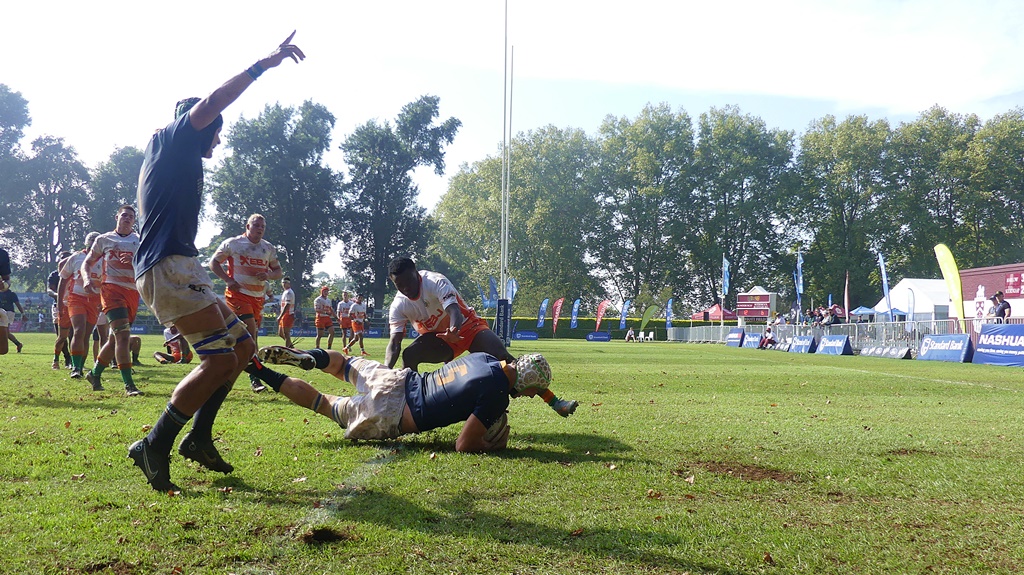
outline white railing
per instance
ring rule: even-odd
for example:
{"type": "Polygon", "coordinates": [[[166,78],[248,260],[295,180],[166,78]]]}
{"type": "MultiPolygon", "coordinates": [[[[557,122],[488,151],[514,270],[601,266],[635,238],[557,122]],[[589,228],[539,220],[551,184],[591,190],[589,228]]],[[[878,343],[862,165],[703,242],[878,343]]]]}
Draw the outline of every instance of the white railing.
{"type": "MultiPolygon", "coordinates": [[[[793,337],[810,335],[819,338],[825,335],[848,335],[852,346],[856,351],[869,346],[905,346],[917,350],[923,336],[932,334],[939,335],[969,333],[975,344],[982,325],[991,320],[965,320],[947,319],[939,320],[904,322],[882,322],[838,324],[825,327],[819,327],[808,325],[781,325],[774,328],[777,342],[784,344],[789,342],[793,337]]],[[[715,343],[724,344],[730,331],[737,326],[700,326],[667,329],[667,341],[674,341],[696,343],[715,343]]],[[[763,333],[764,325],[748,325],[743,328],[750,333],[763,333]]],[[[1024,318],[1008,318],[1005,323],[1024,324],[1024,318]]]]}

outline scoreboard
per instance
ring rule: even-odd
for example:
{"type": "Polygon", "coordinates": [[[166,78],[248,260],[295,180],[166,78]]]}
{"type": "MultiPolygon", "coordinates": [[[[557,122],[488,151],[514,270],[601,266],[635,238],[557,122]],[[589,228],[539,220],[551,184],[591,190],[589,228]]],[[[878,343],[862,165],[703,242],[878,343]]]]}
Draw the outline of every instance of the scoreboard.
{"type": "Polygon", "coordinates": [[[737,297],[736,312],[738,317],[753,318],[769,318],[775,309],[776,298],[776,294],[739,294],[737,297]]]}

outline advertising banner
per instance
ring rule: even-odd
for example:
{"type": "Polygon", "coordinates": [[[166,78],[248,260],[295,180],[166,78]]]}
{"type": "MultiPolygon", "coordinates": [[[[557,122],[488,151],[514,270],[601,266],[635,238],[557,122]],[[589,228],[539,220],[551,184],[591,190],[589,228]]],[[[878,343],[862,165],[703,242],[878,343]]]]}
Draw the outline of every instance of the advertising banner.
{"type": "Polygon", "coordinates": [[[973,345],[968,334],[953,334],[951,335],[927,335],[922,338],[918,354],[918,360],[924,360],[958,362],[972,362],[974,354],[973,345]]]}
{"type": "Polygon", "coordinates": [[[1024,366],[1024,324],[983,324],[973,358],[973,363],[1010,366],[1024,366]]]}
{"type": "Polygon", "coordinates": [[[727,336],[726,345],[732,347],[742,347],[745,333],[742,328],[732,328],[727,336]]]}
{"type": "Polygon", "coordinates": [[[553,307],[553,327],[552,331],[553,335],[557,330],[557,327],[560,316],[564,298],[560,298],[554,302],[553,307]]]}
{"type": "Polygon", "coordinates": [[[853,355],[853,351],[852,346],[847,335],[828,335],[822,337],[815,353],[829,355],[853,355]]]}
{"type": "Polygon", "coordinates": [[[610,333],[606,332],[590,332],[586,334],[586,340],[590,342],[607,342],[611,341],[611,337],[610,333]]]}
{"type": "Polygon", "coordinates": [[[755,349],[759,347],[761,337],[760,333],[749,332],[745,332],[742,347],[747,348],[751,348],[755,349]]]}
{"type": "Polygon", "coordinates": [[[511,327],[511,305],[510,300],[504,299],[499,299],[497,303],[495,323],[495,332],[507,347],[510,343],[511,327]]]}
{"type": "Polygon", "coordinates": [[[545,323],[546,312],[549,301],[549,298],[545,298],[540,305],[538,313],[537,328],[543,327],[545,323]]]}
{"type": "Polygon", "coordinates": [[[875,357],[880,357],[894,359],[912,359],[912,348],[904,346],[888,346],[878,345],[876,346],[870,346],[863,348],[860,352],[860,356],[875,357]]]}
{"type": "Polygon", "coordinates": [[[578,324],[578,314],[581,302],[581,299],[577,298],[575,301],[572,308],[571,320],[570,329],[576,329],[578,324]]]}
{"type": "Polygon", "coordinates": [[[598,306],[596,317],[596,322],[595,331],[599,331],[601,322],[605,312],[606,308],[610,305],[611,301],[609,300],[603,300],[598,306]]]}
{"type": "Polygon", "coordinates": [[[513,339],[518,340],[538,340],[540,335],[535,331],[516,331],[513,336],[513,339]]]}
{"type": "Polygon", "coordinates": [[[793,337],[788,351],[791,353],[815,353],[817,347],[817,343],[814,336],[807,335],[809,336],[797,336],[793,337]]]}

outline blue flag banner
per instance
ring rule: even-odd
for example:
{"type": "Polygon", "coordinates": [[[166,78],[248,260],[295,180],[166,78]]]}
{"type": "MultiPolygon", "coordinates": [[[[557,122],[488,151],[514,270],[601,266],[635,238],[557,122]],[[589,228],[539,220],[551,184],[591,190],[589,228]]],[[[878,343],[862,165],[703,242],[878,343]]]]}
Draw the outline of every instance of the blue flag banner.
{"type": "Polygon", "coordinates": [[[832,295],[833,294],[829,293],[828,298],[828,307],[831,308],[833,304],[832,295]]]}
{"type": "Polygon", "coordinates": [[[483,288],[478,286],[480,290],[480,295],[482,302],[482,309],[487,309],[496,308],[498,299],[497,294],[492,292],[491,298],[485,297],[484,293],[483,288]]]}
{"type": "Polygon", "coordinates": [[[537,328],[540,328],[544,326],[547,307],[549,302],[549,298],[545,298],[540,305],[538,315],[537,328]]]}
{"type": "Polygon", "coordinates": [[[623,304],[620,315],[620,324],[619,329],[626,329],[626,321],[628,310],[631,304],[631,300],[626,300],[623,304]]]}
{"type": "Polygon", "coordinates": [[[883,254],[879,251],[879,263],[881,275],[884,296],[886,301],[886,305],[888,309],[888,316],[890,321],[894,321],[895,317],[893,313],[890,298],[889,286],[887,276],[883,254]]]}
{"type": "Polygon", "coordinates": [[[795,278],[795,285],[798,296],[804,292],[804,281],[802,268],[803,266],[803,259],[802,254],[798,251],[797,258],[797,266],[795,278]]]}
{"type": "Polygon", "coordinates": [[[578,319],[578,313],[581,303],[581,299],[577,298],[575,301],[572,308],[571,318],[571,322],[570,329],[577,329],[578,319]]]}
{"type": "Polygon", "coordinates": [[[497,300],[499,296],[498,294],[497,283],[494,277],[490,276],[489,280],[489,284],[490,290],[488,298],[490,300],[497,300]]]}
{"type": "Polygon", "coordinates": [[[518,285],[517,281],[513,278],[509,278],[506,283],[506,295],[508,300],[510,304],[512,303],[516,294],[518,290],[518,285]]]}
{"type": "Polygon", "coordinates": [[[728,295],[729,291],[730,283],[730,265],[729,261],[725,257],[723,254],[723,297],[728,295]]]}
{"type": "Polygon", "coordinates": [[[672,328],[673,312],[673,300],[674,299],[670,298],[667,303],[666,310],[666,328],[672,328]]]}

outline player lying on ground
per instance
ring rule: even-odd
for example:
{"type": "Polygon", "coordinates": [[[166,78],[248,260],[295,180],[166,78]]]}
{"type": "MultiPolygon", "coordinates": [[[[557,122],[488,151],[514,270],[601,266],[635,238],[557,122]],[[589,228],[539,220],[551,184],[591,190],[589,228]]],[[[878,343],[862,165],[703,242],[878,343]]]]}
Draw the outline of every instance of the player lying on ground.
{"type": "Polygon", "coordinates": [[[293,365],[307,370],[317,368],[353,384],[358,394],[350,397],[321,394],[306,381],[273,371],[264,365],[258,374],[260,379],[295,403],[332,419],[346,430],[344,436],[349,439],[389,439],[464,422],[454,447],[461,452],[476,452],[500,450],[506,446],[509,432],[506,413],[510,397],[551,396],[550,404],[557,402],[559,414],[566,418],[575,411],[579,402],[558,400],[549,390],[551,371],[546,359],[539,354],[526,354],[510,364],[485,353],[473,353],[448,363],[436,371],[420,374],[407,368],[397,370],[375,361],[357,357],[348,357],[336,351],[316,349],[305,352],[279,346],[261,348],[258,356],[265,363],[293,365]]]}

